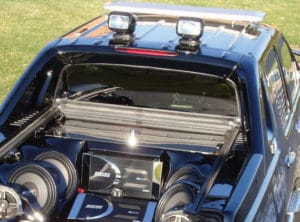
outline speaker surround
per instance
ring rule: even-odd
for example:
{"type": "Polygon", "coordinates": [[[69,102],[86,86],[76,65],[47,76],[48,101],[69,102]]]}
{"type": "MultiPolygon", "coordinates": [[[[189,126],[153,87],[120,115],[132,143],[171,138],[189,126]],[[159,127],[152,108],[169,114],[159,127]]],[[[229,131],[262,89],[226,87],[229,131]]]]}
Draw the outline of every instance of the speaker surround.
{"type": "Polygon", "coordinates": [[[164,185],[164,192],[159,201],[156,209],[155,216],[155,222],[164,221],[162,222],[178,221],[187,222],[191,221],[187,215],[183,211],[184,207],[188,204],[192,204],[195,200],[197,193],[200,189],[202,184],[205,180],[212,167],[208,164],[197,165],[195,164],[185,164],[176,170],[166,181],[164,185]]]}
{"type": "Polygon", "coordinates": [[[185,180],[196,183],[201,183],[205,180],[206,176],[205,175],[205,170],[204,173],[201,169],[201,165],[200,167],[196,165],[188,164],[190,165],[185,165],[177,170],[178,171],[175,171],[167,181],[165,184],[164,189],[168,189],[173,184],[176,182],[181,180],[185,180]]]}
{"type": "Polygon", "coordinates": [[[71,198],[75,195],[78,184],[78,179],[77,172],[74,166],[68,157],[61,153],[56,151],[49,151],[39,154],[36,158],[35,156],[35,160],[49,163],[56,167],[60,173],[61,177],[57,185],[60,189],[59,190],[59,198],[63,198],[67,199],[67,200],[71,198]]]}
{"type": "Polygon", "coordinates": [[[169,189],[167,189],[160,199],[157,206],[155,214],[155,222],[158,222],[163,215],[165,213],[172,209],[183,208],[186,204],[193,203],[195,199],[197,190],[189,183],[184,183],[184,180],[182,180],[177,183],[173,184],[169,189]]]}
{"type": "Polygon", "coordinates": [[[45,215],[49,215],[54,212],[56,208],[58,197],[58,193],[55,180],[51,174],[55,173],[55,169],[48,166],[43,165],[36,163],[27,163],[25,164],[21,164],[14,168],[8,179],[8,183],[12,185],[16,191],[29,200],[33,207],[42,211],[45,215]]]}

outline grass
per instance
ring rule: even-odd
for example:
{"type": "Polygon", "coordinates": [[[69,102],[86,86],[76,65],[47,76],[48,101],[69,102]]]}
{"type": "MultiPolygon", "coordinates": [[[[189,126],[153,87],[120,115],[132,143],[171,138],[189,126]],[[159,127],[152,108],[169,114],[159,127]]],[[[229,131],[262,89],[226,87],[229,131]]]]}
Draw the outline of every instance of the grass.
{"type": "MultiPolygon", "coordinates": [[[[0,97],[1,102],[5,96],[18,78],[34,57],[48,42],[90,19],[95,17],[103,12],[102,6],[105,0],[63,0],[65,1],[55,0],[48,1],[40,0],[0,0],[0,97]]],[[[276,26],[285,33],[286,37],[293,47],[300,48],[300,12],[299,14],[300,4],[299,0],[267,0],[263,1],[257,0],[217,0],[213,1],[195,0],[154,0],[163,3],[195,5],[230,8],[251,9],[264,11],[268,14],[264,22],[276,26]]]]}
{"type": "Polygon", "coordinates": [[[94,0],[83,1],[81,0],[63,0],[65,1],[55,0],[48,1],[40,0],[0,0],[0,26],[1,28],[0,35],[0,102],[18,78],[39,51],[49,42],[55,38],[63,34],[69,30],[102,13],[102,5],[104,1],[94,0]]]}

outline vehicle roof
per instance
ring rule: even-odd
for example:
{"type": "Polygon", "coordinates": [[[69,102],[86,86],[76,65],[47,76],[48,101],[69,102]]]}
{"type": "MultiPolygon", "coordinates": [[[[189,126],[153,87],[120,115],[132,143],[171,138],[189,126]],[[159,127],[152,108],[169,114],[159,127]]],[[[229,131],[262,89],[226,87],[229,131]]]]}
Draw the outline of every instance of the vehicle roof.
{"type": "MultiPolygon", "coordinates": [[[[237,19],[232,20],[228,19],[220,20],[216,13],[216,19],[212,18],[213,13],[211,13],[209,18],[204,18],[205,26],[203,34],[200,40],[200,50],[198,55],[201,55],[226,59],[226,54],[230,53],[232,55],[229,60],[234,61],[238,63],[243,56],[251,54],[257,59],[260,58],[277,29],[261,24],[260,21],[241,21],[237,19]]],[[[152,13],[134,13],[137,19],[137,25],[134,33],[135,37],[134,42],[128,46],[135,48],[174,51],[179,44],[180,37],[176,32],[176,22],[181,15],[177,16],[156,14],[152,13]]],[[[110,41],[113,37],[113,32],[107,27],[107,15],[103,15],[92,20],[61,37],[60,41],[57,44],[57,46],[78,46],[105,47],[109,46],[110,41]]],[[[211,11],[211,7],[207,9],[211,11]]],[[[205,11],[205,8],[200,9],[205,11]]]]}

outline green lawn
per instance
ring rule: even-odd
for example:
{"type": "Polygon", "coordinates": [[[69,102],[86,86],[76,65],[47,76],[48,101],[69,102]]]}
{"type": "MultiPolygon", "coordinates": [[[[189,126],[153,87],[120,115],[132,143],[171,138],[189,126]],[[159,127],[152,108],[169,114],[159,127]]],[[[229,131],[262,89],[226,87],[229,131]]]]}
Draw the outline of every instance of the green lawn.
{"type": "MultiPolygon", "coordinates": [[[[34,57],[42,48],[46,44],[53,39],[63,34],[71,29],[96,16],[103,13],[102,4],[107,1],[101,0],[53,0],[49,1],[41,0],[0,0],[0,102],[4,97],[15,82],[34,57]]],[[[267,15],[265,22],[266,23],[279,27],[285,34],[290,43],[295,47],[300,48],[300,4],[299,0],[267,0],[263,1],[259,0],[217,0],[213,1],[193,0],[182,0],[178,1],[172,0],[156,0],[157,2],[179,4],[183,4],[207,6],[231,8],[253,9],[258,10],[265,11],[267,15]]]]}

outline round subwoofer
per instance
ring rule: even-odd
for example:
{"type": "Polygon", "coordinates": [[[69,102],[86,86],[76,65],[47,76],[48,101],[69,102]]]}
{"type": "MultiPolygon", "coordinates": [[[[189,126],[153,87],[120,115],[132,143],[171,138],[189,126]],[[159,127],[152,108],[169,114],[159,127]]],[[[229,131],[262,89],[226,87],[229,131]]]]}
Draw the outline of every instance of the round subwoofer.
{"type": "Polygon", "coordinates": [[[12,172],[8,180],[9,183],[13,186],[16,191],[29,200],[33,207],[41,210],[45,215],[49,215],[55,210],[57,202],[57,190],[55,181],[51,174],[53,170],[49,168],[48,170],[43,166],[39,164],[35,163],[26,163],[28,164],[23,164],[16,167],[12,172]]]}
{"type": "Polygon", "coordinates": [[[172,209],[183,208],[186,204],[195,202],[194,201],[196,196],[195,191],[195,190],[190,184],[184,183],[184,181],[178,183],[176,183],[166,190],[167,191],[163,194],[158,203],[155,214],[155,222],[159,222],[164,213],[165,213],[172,209]]]}
{"type": "Polygon", "coordinates": [[[180,168],[174,173],[172,175],[167,181],[164,187],[164,189],[168,189],[172,184],[181,180],[186,180],[192,182],[194,182],[200,184],[204,181],[207,175],[206,175],[208,170],[205,168],[209,168],[204,165],[203,166],[191,165],[187,165],[180,168]]]}
{"type": "Polygon", "coordinates": [[[34,159],[36,160],[49,163],[56,167],[58,169],[60,176],[61,174],[60,179],[57,184],[59,198],[63,198],[67,199],[67,200],[71,198],[75,195],[78,183],[77,171],[76,170],[73,164],[68,157],[61,153],[56,151],[48,151],[40,154],[34,159]]]}

